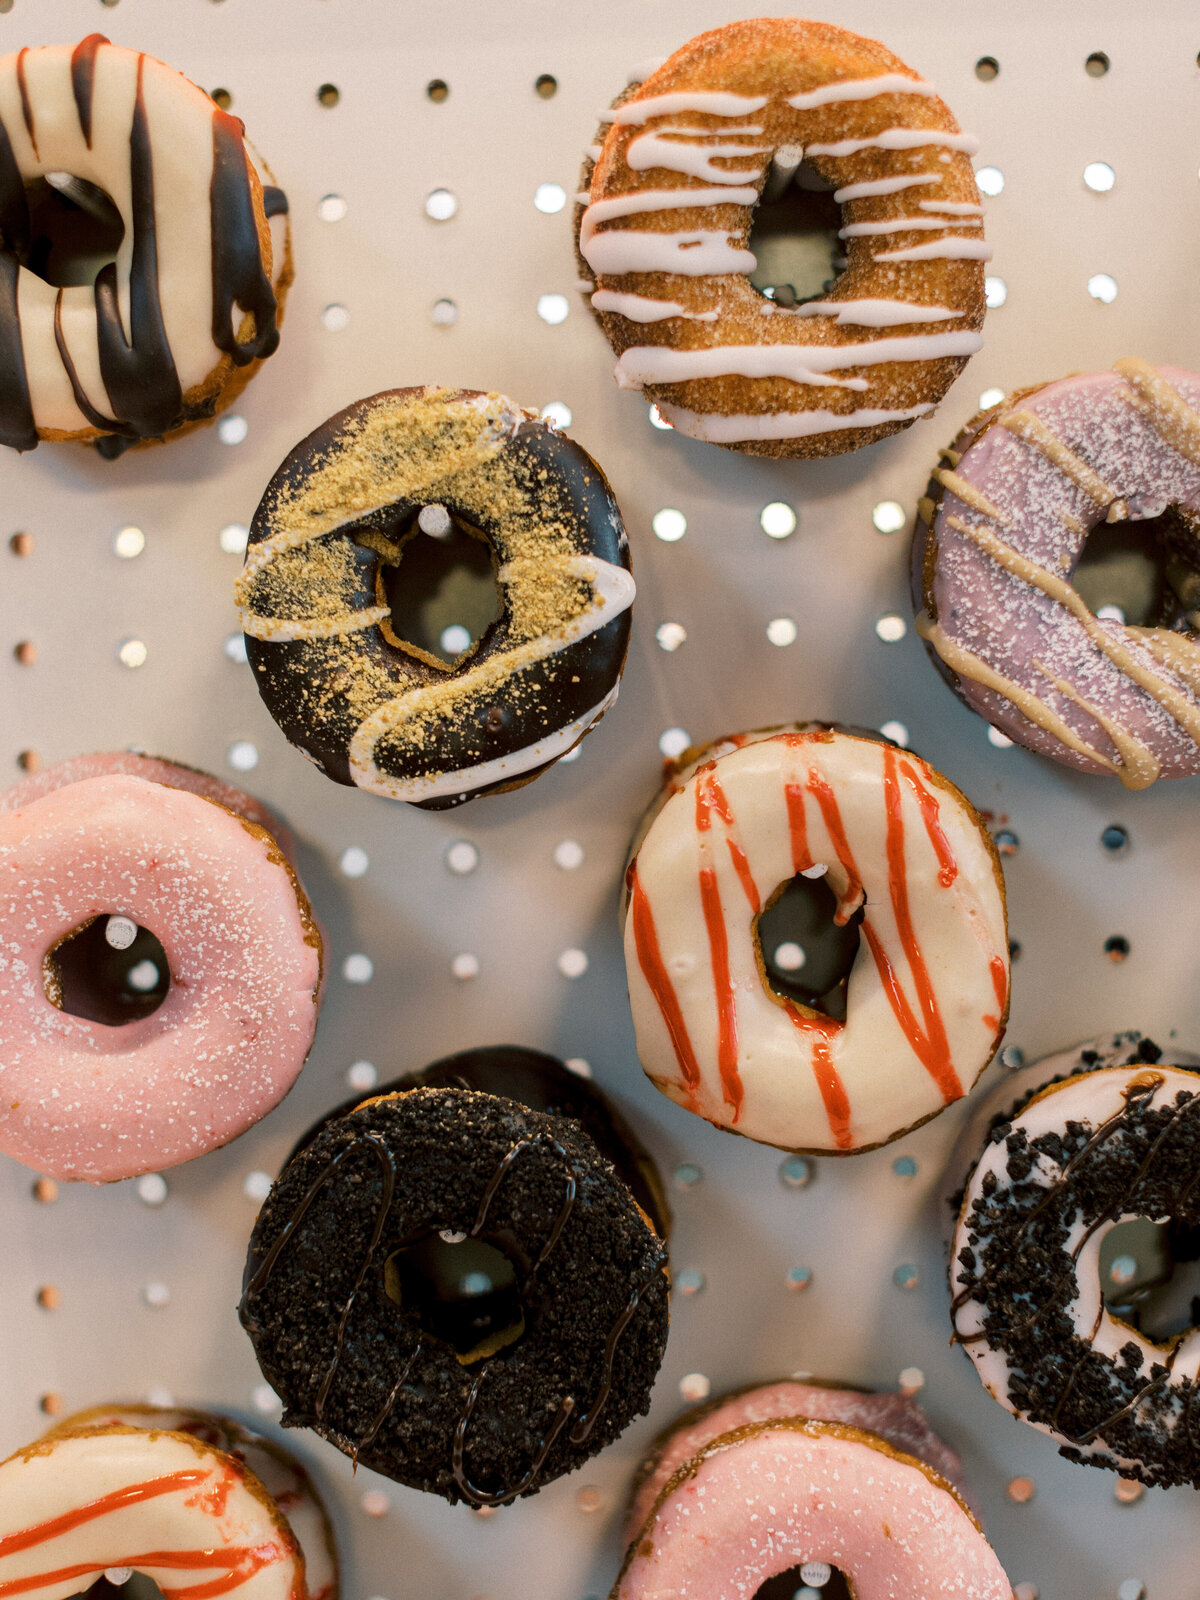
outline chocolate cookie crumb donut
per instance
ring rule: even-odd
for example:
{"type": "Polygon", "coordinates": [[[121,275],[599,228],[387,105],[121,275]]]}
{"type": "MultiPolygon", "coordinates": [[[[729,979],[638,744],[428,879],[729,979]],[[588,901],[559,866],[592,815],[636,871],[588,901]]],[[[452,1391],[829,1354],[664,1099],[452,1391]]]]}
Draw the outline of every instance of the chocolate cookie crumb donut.
{"type": "Polygon", "coordinates": [[[575,745],[614,702],[629,638],[633,586],[627,540],[616,503],[600,468],[577,444],[501,395],[426,387],[389,391],[356,403],[327,421],[292,451],[272,480],[255,515],[238,592],[249,656],[264,703],[291,742],[335,781],[438,810],[528,782],[575,745]],[[429,507],[489,545],[503,614],[449,665],[394,633],[384,571],[400,564],[429,507]]]}
{"type": "Polygon", "coordinates": [[[576,1122],[527,1110],[511,1099],[464,1089],[416,1088],[370,1100],[329,1122],[289,1161],[264,1205],[251,1240],[240,1314],[266,1377],[284,1401],[284,1426],[309,1426],[357,1461],[410,1486],[477,1506],[507,1503],[587,1461],[646,1409],[665,1343],[668,1313],[665,1245],[623,1182],[576,1122]],[[464,1271],[447,1260],[447,1246],[464,1250],[464,1271]]]}
{"type": "MultiPolygon", "coordinates": [[[[1158,1047],[1134,1034],[1131,1052],[1121,1035],[1079,1052],[1085,1070],[1045,1086],[992,1128],[967,1182],[954,1241],[950,1275],[954,1337],[967,1350],[989,1392],[1015,1415],[1051,1436],[1069,1460],[1108,1468],[1152,1486],[1200,1485],[1200,1332],[1194,1326],[1163,1340],[1150,1337],[1104,1303],[1099,1256],[1105,1236],[1121,1222],[1140,1217],[1192,1233],[1200,1224],[1200,1073],[1156,1057],[1158,1047]],[[1125,1052],[1130,1065],[1088,1067],[1087,1055],[1103,1060],[1111,1048],[1125,1052]]],[[[1052,1075],[1059,1058],[1041,1064],[1052,1075]]]]}

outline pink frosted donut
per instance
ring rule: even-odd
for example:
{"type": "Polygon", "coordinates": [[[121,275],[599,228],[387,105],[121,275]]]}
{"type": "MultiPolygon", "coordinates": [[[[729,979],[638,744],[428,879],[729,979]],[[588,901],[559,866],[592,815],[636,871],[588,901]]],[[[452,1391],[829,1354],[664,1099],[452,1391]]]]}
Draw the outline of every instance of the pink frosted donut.
{"type": "Polygon", "coordinates": [[[961,1458],[935,1435],[919,1405],[907,1396],[786,1380],[728,1394],[685,1415],[660,1441],[647,1461],[631,1496],[626,1523],[627,1538],[632,1540],[644,1525],[658,1497],[675,1473],[708,1443],[737,1428],[789,1418],[839,1422],[879,1436],[895,1450],[923,1461],[965,1497],[961,1458]]]}
{"type": "MultiPolygon", "coordinates": [[[[301,1068],[314,1037],[321,981],[321,940],[302,889],[267,828],[247,815],[258,808],[241,795],[237,812],[202,794],[120,770],[54,785],[57,768],[18,788],[16,809],[0,802],[0,1034],[6,1041],[0,1069],[0,1150],[52,1177],[100,1183],[178,1164],[225,1143],[244,1131],[281,1100],[301,1068]],[[136,1021],[110,1026],[60,1010],[54,950],[91,920],[121,914],[158,937],[166,956],[171,983],[158,1009],[136,1021]]],[[[174,781],[195,776],[169,766],[174,781]]]]}
{"type": "Polygon", "coordinates": [[[913,562],[919,631],[964,701],[1015,742],[1084,772],[1116,775],[1127,788],[1142,789],[1158,778],[1200,773],[1200,375],[1126,358],[1110,372],[1076,376],[1021,392],[974,418],[943,458],[920,505],[913,562]],[[1157,627],[1129,625],[1115,616],[1095,616],[1071,582],[1089,535],[1100,523],[1161,519],[1158,531],[1169,551],[1157,627]]]}
{"type": "Polygon", "coordinates": [[[946,1481],[914,1456],[898,1452],[877,1434],[844,1424],[792,1417],[743,1425],[706,1442],[665,1484],[628,1554],[610,1600],[666,1600],[667,1596],[706,1600],[755,1595],[765,1582],[806,1563],[822,1563],[843,1573],[856,1600],[897,1600],[898,1596],[962,1600],[1011,1600],[1012,1588],[972,1514],[946,1481]]]}

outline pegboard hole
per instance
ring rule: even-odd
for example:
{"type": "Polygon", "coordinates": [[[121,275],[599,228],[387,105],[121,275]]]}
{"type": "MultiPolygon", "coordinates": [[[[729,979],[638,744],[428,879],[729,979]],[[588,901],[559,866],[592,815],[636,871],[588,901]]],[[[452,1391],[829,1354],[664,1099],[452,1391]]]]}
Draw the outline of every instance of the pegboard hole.
{"type": "Polygon", "coordinates": [[[235,446],[245,441],[250,427],[244,416],[235,413],[226,415],[217,422],[217,434],[220,442],[228,446],[235,446]]]}
{"type": "Polygon", "coordinates": [[[1000,67],[996,59],[990,56],[984,56],[975,63],[975,75],[981,81],[988,82],[993,80],[999,75],[1000,67]]]}
{"type": "Polygon", "coordinates": [[[992,165],[978,170],[975,175],[978,188],[987,197],[994,198],[1002,192],[1005,186],[1005,179],[1002,170],[992,165]]]}
{"type": "Polygon", "coordinates": [[[26,773],[35,773],[41,770],[43,763],[39,753],[32,750],[24,750],[17,755],[17,766],[26,773]]]}
{"type": "Polygon", "coordinates": [[[1092,162],[1085,166],[1083,174],[1084,183],[1092,192],[1102,193],[1111,191],[1115,184],[1115,170],[1106,162],[1092,162]]]}
{"type": "Polygon", "coordinates": [[[1106,827],[1102,832],[1100,842],[1105,851],[1114,855],[1123,853],[1127,850],[1130,842],[1128,832],[1122,825],[1113,824],[1106,827]]]}
{"type": "Polygon", "coordinates": [[[662,508],[654,513],[651,520],[652,531],[660,541],[670,543],[677,542],[683,538],[687,529],[687,519],[681,511],[673,508],[662,508]]]}
{"type": "Polygon", "coordinates": [[[126,230],[119,211],[109,194],[95,184],[66,172],[56,171],[24,185],[29,218],[28,245],[16,252],[19,263],[53,288],[92,285],[103,266],[115,260],[126,230]]]}
{"type": "Polygon", "coordinates": [[[675,653],[687,639],[687,633],[685,628],[682,624],[674,622],[663,622],[656,630],[655,637],[657,643],[662,650],[668,653],[675,653]]]}
{"type": "Polygon", "coordinates": [[[457,320],[458,312],[455,302],[445,297],[434,302],[430,312],[431,320],[435,326],[448,327],[454,324],[457,320]]]}
{"type": "Polygon", "coordinates": [[[434,1339],[452,1347],[460,1364],[470,1366],[516,1343],[526,1329],[524,1311],[514,1265],[501,1250],[482,1240],[444,1230],[435,1232],[387,1257],[384,1268],[384,1293],[434,1339]]]}
{"type": "Polygon", "coordinates": [[[323,328],[327,331],[335,333],[343,331],[348,325],[350,318],[350,314],[347,307],[339,303],[331,303],[323,308],[320,318],[323,328]]]}
{"type": "Polygon", "coordinates": [[[907,749],[909,745],[909,731],[905,724],[896,720],[889,720],[880,726],[879,731],[882,736],[901,748],[907,749]]]}
{"type": "Polygon", "coordinates": [[[980,411],[987,411],[1003,403],[1006,397],[1005,391],[997,387],[992,387],[981,392],[978,403],[980,411]]]}
{"type": "Polygon", "coordinates": [[[13,533],[9,541],[9,548],[16,557],[25,558],[33,553],[35,541],[32,535],[26,532],[13,533]]]}
{"type": "Polygon", "coordinates": [[[165,1000],[170,984],[169,967],[163,945],[151,931],[136,924],[132,941],[112,943],[107,935],[108,917],[102,914],[77,928],[45,956],[43,967],[43,984],[48,999],[65,1013],[112,1028],[135,1022],[153,1014],[165,1000]]]}
{"type": "Polygon", "coordinates": [[[542,74],[535,81],[534,88],[537,95],[543,99],[553,98],[558,89],[558,83],[556,78],[549,74],[542,74]]]}
{"type": "Polygon", "coordinates": [[[907,623],[903,617],[897,614],[889,614],[876,619],[875,630],[878,638],[885,643],[896,643],[903,639],[906,635],[908,627],[907,623]]]}
{"type": "Polygon", "coordinates": [[[318,88],[316,97],[321,107],[330,108],[337,106],[340,100],[340,92],[337,86],[331,83],[324,83],[318,88]]]}
{"type": "Polygon", "coordinates": [[[1104,952],[1110,961],[1118,964],[1125,961],[1130,953],[1131,947],[1127,938],[1119,935],[1113,935],[1106,940],[1104,946],[1104,952]]]}
{"type": "Polygon", "coordinates": [[[754,923],[754,934],[760,966],[770,991],[783,1001],[798,1002],[840,1022],[846,1018],[846,984],[858,952],[863,910],[861,906],[843,925],[834,921],[839,905],[838,898],[824,877],[807,877],[799,872],[775,891],[754,923]]]}
{"type": "Polygon", "coordinates": [[[1109,273],[1099,273],[1091,276],[1087,282],[1087,290],[1090,297],[1104,304],[1111,304],[1118,295],[1118,283],[1109,273]]]}
{"type": "Polygon", "coordinates": [[[760,514],[760,527],[772,540],[782,540],[793,534],[797,526],[797,516],[793,507],[785,502],[772,502],[765,506],[760,514]]]}
{"type": "Polygon", "coordinates": [[[648,415],[651,425],[660,431],[673,431],[673,425],[664,417],[656,404],[651,404],[648,409],[648,415]]]}
{"type": "Polygon", "coordinates": [[[319,220],[329,223],[334,223],[341,220],[346,216],[348,208],[347,202],[343,196],[331,193],[324,196],[319,200],[317,207],[317,213],[319,220]]]}
{"type": "Polygon", "coordinates": [[[552,326],[557,326],[564,322],[569,314],[570,305],[566,296],[556,293],[548,293],[539,296],[537,303],[537,314],[542,321],[552,326]]]}
{"type": "Polygon", "coordinates": [[[993,839],[998,853],[1002,856],[1014,856],[1019,847],[1019,839],[1015,832],[1010,829],[1001,829],[994,834],[993,839]]]}
{"type": "Polygon", "coordinates": [[[1107,74],[1111,65],[1110,58],[1104,52],[1094,52],[1087,57],[1084,64],[1087,75],[1094,78],[1100,78],[1107,74]]]}
{"type": "Polygon", "coordinates": [[[562,211],[566,203],[566,191],[557,183],[543,183],[535,190],[534,201],[536,209],[543,214],[555,214],[562,211]]]}
{"type": "Polygon", "coordinates": [[[227,88],[219,87],[211,90],[210,99],[223,111],[229,111],[233,103],[233,96],[227,88]]]}
{"type": "Polygon", "coordinates": [[[872,509],[872,523],[876,530],[884,534],[900,533],[906,525],[907,514],[903,506],[896,500],[879,501],[872,509]]]}
{"type": "Polygon", "coordinates": [[[119,529],[113,539],[113,552],[120,559],[127,560],[137,558],[144,550],[146,541],[143,530],[131,525],[119,529]]]}
{"type": "Polygon", "coordinates": [[[426,87],[426,95],[429,100],[439,104],[444,102],[448,99],[450,91],[448,83],[439,78],[430,81],[426,87]]]}
{"type": "Polygon", "coordinates": [[[541,418],[554,428],[562,430],[570,427],[573,419],[572,411],[565,403],[558,401],[553,401],[542,407],[540,414],[541,418]]]}
{"type": "Polygon", "coordinates": [[[449,189],[439,188],[428,193],[425,204],[426,214],[433,220],[441,222],[451,219],[457,212],[458,202],[456,197],[449,189]]]}
{"type": "Polygon", "coordinates": [[[798,636],[798,626],[793,618],[784,616],[772,619],[767,623],[766,634],[769,642],[773,645],[779,647],[785,647],[794,643],[798,636]]]}
{"type": "Polygon", "coordinates": [[[117,658],[123,666],[131,670],[137,669],[145,665],[148,658],[148,648],[143,640],[135,638],[128,638],[120,642],[117,651],[117,658]]]}
{"type": "Polygon", "coordinates": [[[760,1585],[754,1592],[753,1600],[849,1600],[852,1593],[842,1572],[821,1561],[811,1561],[791,1567],[760,1585]]]}
{"type": "Polygon", "coordinates": [[[985,304],[990,309],[997,309],[1006,303],[1007,295],[1007,284],[1002,278],[989,276],[985,278],[985,304]]]}
{"type": "Polygon", "coordinates": [[[660,735],[658,742],[659,751],[667,761],[676,761],[692,743],[690,734],[682,728],[674,727],[666,730],[660,735]]]}
{"type": "MultiPolygon", "coordinates": [[[[396,556],[384,559],[379,570],[385,604],[391,607],[390,619],[381,626],[385,638],[393,646],[448,668],[460,662],[491,626],[503,616],[503,602],[496,580],[490,544],[476,530],[443,512],[434,532],[432,519],[425,515],[434,508],[424,506],[408,524],[389,536],[396,542],[396,556]]],[[[482,732],[493,737],[502,732],[511,713],[497,703],[484,712],[482,732]]]]}

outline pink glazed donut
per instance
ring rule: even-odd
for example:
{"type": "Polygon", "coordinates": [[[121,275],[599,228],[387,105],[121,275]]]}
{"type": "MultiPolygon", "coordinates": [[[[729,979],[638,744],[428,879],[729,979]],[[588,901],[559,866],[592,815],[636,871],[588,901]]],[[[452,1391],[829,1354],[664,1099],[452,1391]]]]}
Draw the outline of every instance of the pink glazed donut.
{"type": "Polygon", "coordinates": [[[0,1150],[53,1178],[102,1183],[172,1166],[229,1142],[273,1108],[292,1086],[314,1038],[321,989],[322,941],[303,890],[275,839],[277,824],[257,802],[200,773],[149,758],[117,753],[64,762],[0,795],[0,1029],[6,1045],[0,1068],[0,1150]],[[56,948],[100,916],[121,914],[160,939],[171,977],[163,1003],[137,1021],[111,1026],[64,1011],[56,948]]]}
{"type": "Polygon", "coordinates": [[[942,457],[920,506],[913,560],[918,630],[961,698],[1013,741],[1083,772],[1116,775],[1128,789],[1142,789],[1158,778],[1200,775],[1200,375],[1125,358],[1109,372],[1072,377],[1019,392],[973,419],[942,457]],[[1166,547],[1165,586],[1156,626],[1133,626],[1115,615],[1094,615],[1072,582],[1089,534],[1101,523],[1147,522],[1161,519],[1145,540],[1166,547]]]}
{"type": "MultiPolygon", "coordinates": [[[[926,1423],[886,1415],[889,1398],[829,1390],[829,1410],[849,1406],[858,1423],[788,1414],[786,1390],[801,1390],[801,1405],[815,1392],[787,1383],[729,1398],[701,1419],[687,1418],[679,1434],[683,1460],[668,1437],[660,1463],[641,1485],[633,1504],[637,1511],[653,1496],[645,1521],[637,1528],[610,1600],[719,1600],[754,1595],[768,1581],[812,1562],[841,1571],[856,1600],[937,1596],[941,1600],[1011,1600],[1012,1588],[976,1520],[949,1481],[909,1449],[932,1439],[926,1423]],[[878,1418],[902,1433],[896,1443],[865,1424],[878,1418]]],[[[951,1453],[933,1439],[943,1459],[951,1453]]]]}

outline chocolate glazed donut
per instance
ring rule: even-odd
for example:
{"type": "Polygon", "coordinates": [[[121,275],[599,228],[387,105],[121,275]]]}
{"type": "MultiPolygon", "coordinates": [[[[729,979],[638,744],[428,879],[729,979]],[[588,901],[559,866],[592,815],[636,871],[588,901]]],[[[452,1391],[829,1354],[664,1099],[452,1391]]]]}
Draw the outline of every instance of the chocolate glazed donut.
{"type": "Polygon", "coordinates": [[[292,451],[268,486],[252,523],[246,565],[238,587],[248,654],[263,700],[286,736],[333,780],[437,810],[528,782],[579,741],[614,701],[628,643],[633,590],[627,541],[616,502],[599,467],[577,444],[501,395],[409,387],[359,401],[328,420],[292,451]],[[394,634],[383,578],[419,531],[418,516],[433,505],[490,545],[502,615],[450,666],[394,634]]]}
{"type": "Polygon", "coordinates": [[[636,1200],[577,1122],[525,1109],[513,1100],[464,1088],[417,1088],[371,1100],[330,1121],[289,1161],[262,1209],[252,1237],[240,1313],[266,1377],[285,1401],[284,1426],[310,1426],[348,1455],[399,1482],[477,1506],[507,1503],[587,1461],[646,1409],[665,1343],[668,1311],[665,1246],[636,1200]],[[445,1301],[422,1293],[412,1264],[439,1250],[440,1244],[499,1253],[511,1268],[506,1301],[487,1322],[447,1322],[445,1301]]]}

